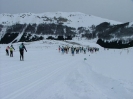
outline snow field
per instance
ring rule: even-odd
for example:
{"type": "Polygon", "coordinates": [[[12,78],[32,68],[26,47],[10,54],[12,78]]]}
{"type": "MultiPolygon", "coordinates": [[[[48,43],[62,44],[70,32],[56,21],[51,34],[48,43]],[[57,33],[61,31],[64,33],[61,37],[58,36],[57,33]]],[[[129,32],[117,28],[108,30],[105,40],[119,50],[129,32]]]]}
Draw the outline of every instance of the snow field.
{"type": "MultiPolygon", "coordinates": [[[[0,45],[0,99],[57,99],[132,99],[133,97],[133,67],[132,59],[133,57],[133,48],[122,50],[120,49],[116,50],[112,49],[106,50],[100,47],[100,51],[92,54],[88,52],[85,54],[82,53],[72,56],[70,52],[67,54],[63,54],[59,53],[58,48],[59,45],[63,46],[67,43],[56,41],[38,41],[40,42],[25,43],[26,49],[27,47],[27,52],[24,52],[24,61],[19,61],[19,54],[18,47],[20,43],[13,44],[15,49],[13,58],[5,55],[5,51],[6,45],[0,45]],[[88,60],[84,60],[85,57],[88,60]]],[[[83,41],[82,45],[86,45],[87,43],[83,41]]],[[[68,44],[71,46],[73,45],[68,44]]]]}

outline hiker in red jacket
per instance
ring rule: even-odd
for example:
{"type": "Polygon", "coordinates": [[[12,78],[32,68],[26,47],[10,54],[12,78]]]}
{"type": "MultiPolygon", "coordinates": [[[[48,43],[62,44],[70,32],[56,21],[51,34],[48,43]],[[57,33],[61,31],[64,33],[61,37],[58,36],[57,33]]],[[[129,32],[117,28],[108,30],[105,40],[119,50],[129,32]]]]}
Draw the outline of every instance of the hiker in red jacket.
{"type": "Polygon", "coordinates": [[[6,51],[6,55],[9,56],[9,51],[10,47],[8,46],[7,45],[6,51]]]}

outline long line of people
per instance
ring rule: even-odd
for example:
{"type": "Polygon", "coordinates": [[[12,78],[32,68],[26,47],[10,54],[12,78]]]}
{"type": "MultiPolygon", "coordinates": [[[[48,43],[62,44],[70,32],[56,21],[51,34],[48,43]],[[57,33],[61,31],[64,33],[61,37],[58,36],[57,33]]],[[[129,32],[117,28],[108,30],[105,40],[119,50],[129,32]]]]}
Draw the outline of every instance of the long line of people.
{"type": "Polygon", "coordinates": [[[71,46],[73,47],[66,46],[62,46],[62,48],[60,45],[58,49],[60,53],[61,51],[62,54],[66,53],[67,55],[70,49],[71,54],[74,56],[74,53],[78,54],[83,52],[85,55],[87,50],[89,52],[92,53],[99,51],[99,48],[93,47],[75,47],[71,46]]]}

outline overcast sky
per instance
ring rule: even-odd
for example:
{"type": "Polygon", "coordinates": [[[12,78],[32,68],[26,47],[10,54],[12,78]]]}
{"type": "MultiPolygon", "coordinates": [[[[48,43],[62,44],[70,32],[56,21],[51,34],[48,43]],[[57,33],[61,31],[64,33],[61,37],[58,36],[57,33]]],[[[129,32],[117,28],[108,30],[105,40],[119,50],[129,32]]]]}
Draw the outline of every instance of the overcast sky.
{"type": "Polygon", "coordinates": [[[57,11],[64,12],[81,12],[86,14],[93,15],[100,17],[105,18],[122,22],[129,22],[133,21],[133,0],[0,0],[0,14],[5,13],[15,14],[18,13],[25,13],[29,12],[34,13],[53,12],[59,12],[57,11]]]}

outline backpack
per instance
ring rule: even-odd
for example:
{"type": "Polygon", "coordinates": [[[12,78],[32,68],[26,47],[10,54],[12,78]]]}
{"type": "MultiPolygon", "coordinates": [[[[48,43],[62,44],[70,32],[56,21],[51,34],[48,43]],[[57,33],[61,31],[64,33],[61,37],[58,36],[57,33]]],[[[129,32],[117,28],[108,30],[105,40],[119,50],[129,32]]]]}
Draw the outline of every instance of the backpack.
{"type": "Polygon", "coordinates": [[[14,48],[10,47],[10,51],[13,51],[13,49],[14,48]]]}
{"type": "Polygon", "coordinates": [[[21,45],[20,44],[19,49],[23,49],[23,45],[21,45]]]}

